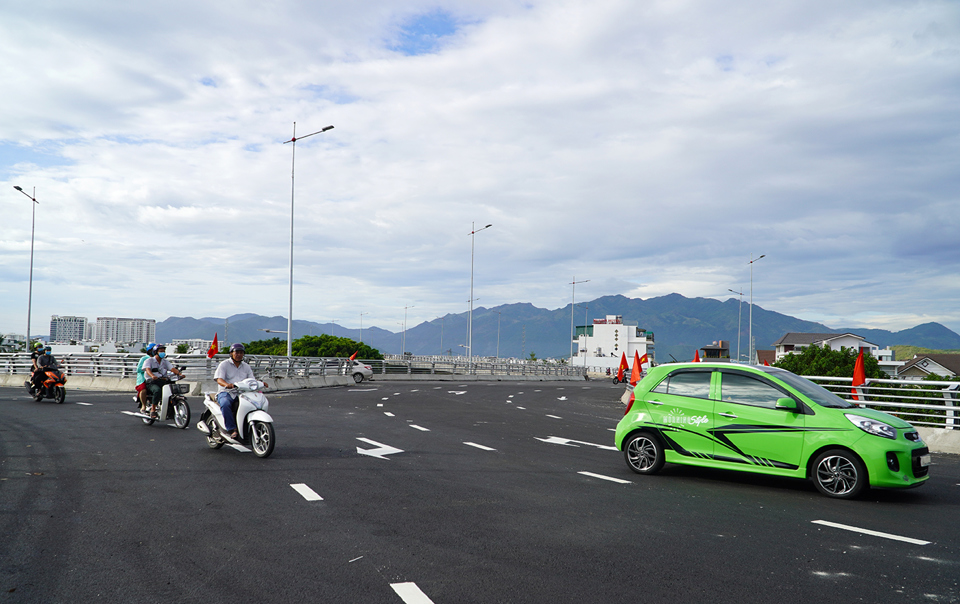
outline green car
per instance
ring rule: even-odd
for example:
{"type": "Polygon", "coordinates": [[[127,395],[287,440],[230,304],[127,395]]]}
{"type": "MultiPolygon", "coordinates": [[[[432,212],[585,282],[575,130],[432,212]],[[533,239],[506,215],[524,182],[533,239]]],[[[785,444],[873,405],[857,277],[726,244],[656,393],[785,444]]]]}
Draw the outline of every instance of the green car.
{"type": "Polygon", "coordinates": [[[617,425],[615,440],[617,448],[623,452],[627,464],[635,473],[648,474],[659,472],[665,462],[737,470],[795,478],[810,478],[821,493],[834,498],[854,498],[870,487],[917,487],[927,480],[930,454],[915,428],[907,422],[883,412],[860,407],[803,378],[780,368],[722,363],[681,363],[656,366],[638,383],[622,420],[617,425]]]}

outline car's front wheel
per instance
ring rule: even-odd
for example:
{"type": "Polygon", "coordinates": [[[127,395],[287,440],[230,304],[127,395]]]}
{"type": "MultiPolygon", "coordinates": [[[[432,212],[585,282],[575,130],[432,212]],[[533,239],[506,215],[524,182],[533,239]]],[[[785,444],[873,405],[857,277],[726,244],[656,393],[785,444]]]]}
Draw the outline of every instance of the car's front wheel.
{"type": "Polygon", "coordinates": [[[362,373],[357,372],[353,374],[353,378],[356,384],[362,383],[364,377],[362,373]]]}
{"type": "Polygon", "coordinates": [[[651,433],[641,432],[629,437],[623,448],[625,460],[630,469],[639,474],[655,474],[663,467],[665,460],[664,449],[658,438],[651,433]]]}
{"type": "Polygon", "coordinates": [[[813,472],[812,479],[818,491],[829,497],[847,499],[855,498],[863,492],[868,486],[868,476],[865,466],[857,456],[848,451],[841,449],[831,449],[820,453],[813,462],[813,472]]]}

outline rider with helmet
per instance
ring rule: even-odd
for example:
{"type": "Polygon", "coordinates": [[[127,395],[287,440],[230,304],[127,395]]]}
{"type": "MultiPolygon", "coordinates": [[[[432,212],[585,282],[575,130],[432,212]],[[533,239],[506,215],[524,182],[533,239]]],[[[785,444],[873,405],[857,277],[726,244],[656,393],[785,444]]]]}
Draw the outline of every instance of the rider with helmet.
{"type": "MultiPolygon", "coordinates": [[[[242,343],[234,343],[230,348],[230,358],[223,361],[218,365],[214,376],[218,384],[217,402],[221,409],[224,421],[224,429],[230,433],[229,438],[236,439],[239,435],[232,407],[232,403],[239,397],[239,391],[236,387],[236,383],[245,379],[255,379],[252,369],[243,359],[245,354],[245,349],[242,343]]],[[[267,387],[266,381],[263,387],[267,387]]]]}
{"type": "Polygon", "coordinates": [[[43,346],[42,354],[39,354],[42,345],[38,343],[37,350],[39,356],[35,359],[36,369],[33,375],[33,384],[38,391],[43,387],[43,383],[46,378],[46,369],[56,369],[58,365],[52,353],[52,349],[50,345],[43,346]]]}
{"type": "Polygon", "coordinates": [[[146,390],[151,398],[151,404],[150,415],[155,416],[157,406],[162,396],[162,388],[164,380],[172,373],[182,377],[184,376],[179,370],[172,366],[166,358],[165,345],[159,344],[154,347],[155,355],[149,358],[145,361],[143,366],[145,375],[146,390]]]}
{"type": "Polygon", "coordinates": [[[144,365],[146,361],[155,355],[156,344],[151,342],[146,346],[145,350],[146,354],[139,360],[137,368],[136,388],[137,396],[141,412],[146,412],[147,406],[147,397],[148,393],[146,389],[146,379],[144,371],[144,365]]]}

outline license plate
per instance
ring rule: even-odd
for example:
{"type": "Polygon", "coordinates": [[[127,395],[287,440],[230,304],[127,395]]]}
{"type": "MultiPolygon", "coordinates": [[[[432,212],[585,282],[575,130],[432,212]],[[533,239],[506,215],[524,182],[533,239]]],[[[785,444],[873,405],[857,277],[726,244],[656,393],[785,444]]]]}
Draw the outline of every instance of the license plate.
{"type": "Polygon", "coordinates": [[[920,456],[920,466],[923,467],[929,466],[931,462],[931,457],[929,454],[925,455],[920,456]]]}

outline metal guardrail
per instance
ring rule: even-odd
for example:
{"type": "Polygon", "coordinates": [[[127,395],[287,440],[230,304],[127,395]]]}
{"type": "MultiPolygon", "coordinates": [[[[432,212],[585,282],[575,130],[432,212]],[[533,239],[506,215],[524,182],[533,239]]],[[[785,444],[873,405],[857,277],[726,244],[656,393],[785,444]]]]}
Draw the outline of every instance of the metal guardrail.
{"type": "Polygon", "coordinates": [[[915,426],[960,430],[960,408],[956,404],[960,390],[960,382],[893,379],[868,379],[863,385],[852,388],[852,378],[843,378],[812,376],[803,376],[847,400],[900,417],[915,426]],[[855,389],[858,399],[853,399],[855,389]]]}
{"type": "MultiPolygon", "coordinates": [[[[540,376],[583,376],[583,369],[548,363],[498,360],[467,361],[465,357],[389,357],[384,360],[358,360],[372,368],[374,375],[467,375],[540,376]]],[[[352,363],[348,358],[334,357],[295,357],[259,355],[246,355],[244,360],[250,365],[256,374],[271,377],[309,377],[353,374],[352,363]]],[[[134,378],[142,353],[68,353],[55,356],[58,363],[66,375],[80,375],[97,377],[134,378]]],[[[186,379],[212,381],[217,365],[229,355],[216,355],[212,360],[201,354],[168,354],[171,364],[184,367],[186,379]]],[[[29,375],[32,367],[30,355],[25,353],[1,353],[0,358],[0,373],[29,375]]]]}

